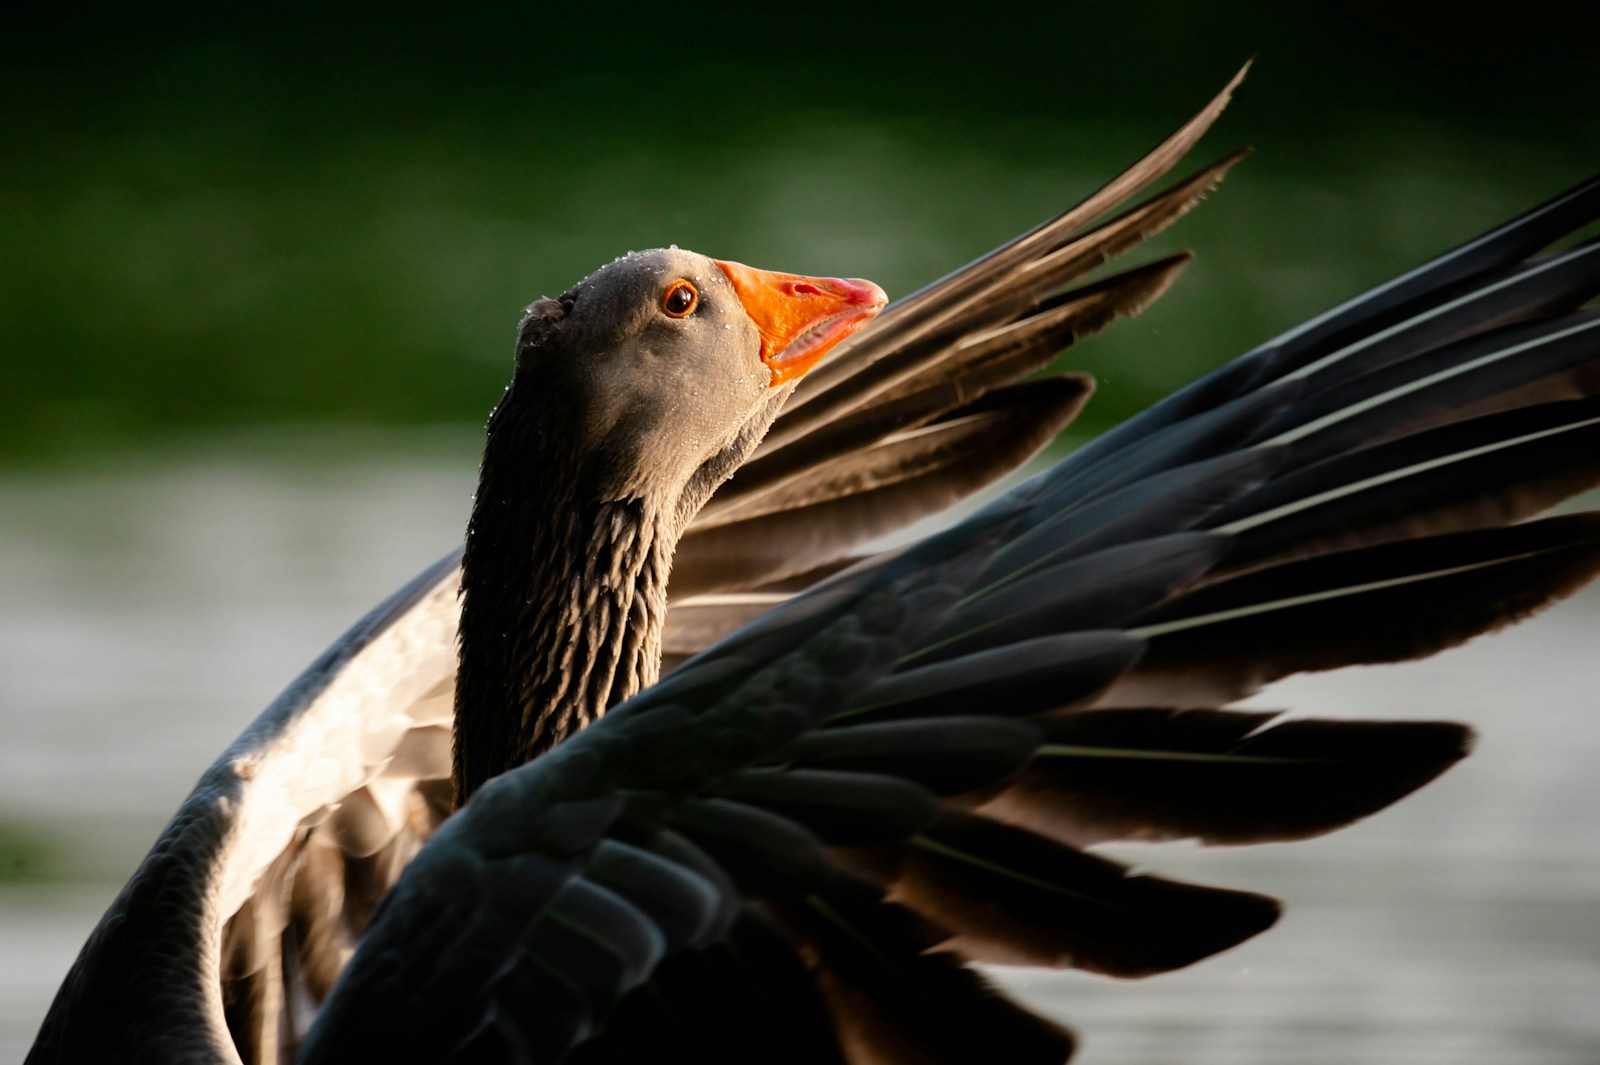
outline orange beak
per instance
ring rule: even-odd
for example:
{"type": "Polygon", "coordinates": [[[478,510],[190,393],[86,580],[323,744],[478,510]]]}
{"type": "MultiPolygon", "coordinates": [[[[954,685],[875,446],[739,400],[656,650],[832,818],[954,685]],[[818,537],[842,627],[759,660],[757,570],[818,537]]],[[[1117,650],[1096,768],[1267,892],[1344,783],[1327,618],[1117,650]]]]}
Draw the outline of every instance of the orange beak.
{"type": "Polygon", "coordinates": [[[730,279],[746,312],[756,325],[761,339],[760,357],[771,373],[770,385],[774,387],[804,375],[834,346],[876,315],[888,302],[882,288],[867,280],[811,277],[765,271],[728,261],[712,260],[730,279]]]}

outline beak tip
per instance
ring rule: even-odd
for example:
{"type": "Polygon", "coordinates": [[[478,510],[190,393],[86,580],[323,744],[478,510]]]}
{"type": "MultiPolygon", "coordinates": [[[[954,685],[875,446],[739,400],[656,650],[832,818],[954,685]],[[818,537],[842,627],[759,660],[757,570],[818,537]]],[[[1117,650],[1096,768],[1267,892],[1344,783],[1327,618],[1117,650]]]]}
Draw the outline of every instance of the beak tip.
{"type": "Polygon", "coordinates": [[[877,284],[867,279],[853,278],[849,281],[861,290],[860,302],[879,310],[888,304],[889,299],[885,291],[877,284]]]}

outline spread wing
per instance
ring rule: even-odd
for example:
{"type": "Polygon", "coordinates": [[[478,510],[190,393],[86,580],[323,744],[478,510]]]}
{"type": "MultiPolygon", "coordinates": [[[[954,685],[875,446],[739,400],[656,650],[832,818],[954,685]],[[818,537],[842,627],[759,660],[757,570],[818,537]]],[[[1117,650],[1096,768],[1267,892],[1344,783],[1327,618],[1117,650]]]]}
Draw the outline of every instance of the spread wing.
{"type": "MultiPolygon", "coordinates": [[[[452,820],[422,870],[382,920],[431,929],[436,1003],[410,1015],[439,1017],[438,1039],[490,1038],[601,1057],[636,1052],[622,1038],[706,1036],[712,1016],[736,1049],[734,1016],[780,1023],[800,1059],[894,1057],[903,1046],[977,1052],[968,1017],[1059,1059],[1069,1037],[989,993],[961,960],[995,958],[1133,973],[1180,965],[1260,930],[1276,911],[1263,899],[1134,878],[1071,847],[1102,839],[1195,837],[1232,842],[1315,834],[1388,803],[1449,765],[1466,740],[1452,725],[1269,724],[1221,706],[1282,672],[1425,653],[1532,609],[1588,574],[1590,531],[1583,518],[1502,528],[1592,481],[1593,351],[1579,306],[1600,274],[1584,251],[1527,258],[1597,212],[1588,186],[1231,364],[1035,480],[946,545],[940,582],[909,578],[880,557],[676,674],[591,742],[634,744],[664,721],[805,721],[782,745],[751,751],[728,776],[684,781],[648,811],[626,786],[574,799],[564,759],[504,786],[534,788],[546,813],[509,847],[520,864],[495,883],[482,876],[487,812],[452,820]],[[876,626],[836,692],[731,703],[730,675],[797,677],[839,653],[815,642],[908,579],[918,616],[876,626]],[[526,934],[559,966],[493,965],[492,952],[526,934]],[[452,903],[427,894],[437,882],[473,886],[452,903]],[[540,1010],[484,1013],[538,993],[540,1010]],[[973,899],[1005,898],[1011,923],[973,899]]],[[[446,812],[457,558],[451,555],[355,627],[257,721],[205,776],[84,950],[42,1030],[36,1060],[103,1056],[138,1039],[204,1060],[291,1058],[322,1011],[322,1046],[336,1048],[372,1023],[376,984],[344,982],[349,1004],[324,1011],[326,997],[396,881],[446,812]]],[[[1065,345],[1156,298],[1184,264],[1176,257],[1085,283],[1083,275],[1183,214],[1232,164],[1230,158],[1127,208],[1173,167],[1224,105],[1228,92],[1126,173],[1064,215],[893,307],[811,375],[753,460],[708,505],[679,548],[666,641],[672,666],[854,560],[860,545],[1011,471],[1068,421],[1089,393],[1079,377],[1025,379],[1065,345]]]]}
{"type": "Polygon", "coordinates": [[[1132,977],[1186,965],[1269,927],[1278,906],[1257,895],[1137,874],[1082,849],[1106,840],[1253,842],[1315,836],[1383,807],[1448,768],[1470,745],[1468,730],[1446,722],[1284,721],[1225,705],[1288,672],[1421,656],[1521,617],[1600,571],[1600,513],[1528,519],[1600,479],[1600,315],[1580,308],[1600,284],[1600,244],[1536,253],[1600,209],[1600,183],[1592,183],[1249,354],[996,501],[963,524],[910,549],[865,560],[737,630],[558,752],[505,776],[452,820],[398,884],[308,1038],[307,1061],[418,1048],[438,1059],[623,1061],[651,1052],[701,1060],[896,1061],[1060,1061],[1072,1051],[1071,1034],[1003,999],[968,963],[1067,966],[1132,977]]]}
{"type": "MultiPolygon", "coordinates": [[[[447,810],[460,551],[456,550],[348,632],[274,703],[208,772],[85,947],[40,1034],[39,1061],[119,1047],[152,1010],[203,1054],[261,1062],[290,1058],[375,910],[447,810]],[[152,950],[169,959],[130,995],[125,977],[152,950]],[[130,926],[124,917],[152,906],[174,907],[168,919],[130,926]],[[68,1019],[86,1012],[108,1021],[89,1029],[68,1019]],[[182,884],[180,901],[160,894],[182,884]]],[[[1118,179],[1063,215],[887,310],[872,327],[843,342],[791,400],[752,463],[701,512],[679,545],[665,639],[668,670],[739,624],[845,564],[856,547],[950,503],[1016,469],[1070,421],[1092,389],[1082,376],[1030,377],[1063,347],[1158,298],[1188,260],[1180,255],[1087,283],[1083,275],[1180,217],[1222,178],[1235,155],[1128,209],[1124,205],[1169,172],[1223,108],[1237,79],[1203,111],[1118,179]]]]}
{"type": "Polygon", "coordinates": [[[1466,752],[1471,733],[1449,722],[1276,721],[1223,705],[1286,673],[1426,655],[1529,613],[1600,572],[1600,512],[1531,518],[1600,479],[1600,314],[1580,309],[1600,285],[1600,242],[1529,257],[1600,208],[1595,181],[1441,259],[1248,354],[920,545],[861,562],[740,628],[558,750],[497,779],[440,830],[387,899],[305,1043],[306,1062],[419,1051],[434,1060],[625,1061],[649,1054],[707,1060],[1059,1062],[1072,1053],[1071,1033],[1005,1000],[969,964],[995,962],[1138,976],[1186,965],[1270,927],[1278,905],[1258,895],[1139,874],[1081,849],[1104,840],[1252,842],[1314,836],[1381,808],[1443,771],[1466,752]]]}

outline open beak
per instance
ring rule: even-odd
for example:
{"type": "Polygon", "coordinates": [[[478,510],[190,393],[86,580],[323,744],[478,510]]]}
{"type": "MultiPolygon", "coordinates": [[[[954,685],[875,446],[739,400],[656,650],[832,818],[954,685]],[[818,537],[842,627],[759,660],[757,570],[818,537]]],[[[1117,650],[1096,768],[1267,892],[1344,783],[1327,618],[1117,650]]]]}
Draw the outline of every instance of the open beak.
{"type": "Polygon", "coordinates": [[[764,271],[730,261],[712,260],[730,279],[744,308],[757,327],[761,340],[760,357],[771,373],[770,385],[774,387],[804,375],[834,346],[876,315],[887,304],[887,296],[879,286],[867,280],[812,277],[764,271]]]}

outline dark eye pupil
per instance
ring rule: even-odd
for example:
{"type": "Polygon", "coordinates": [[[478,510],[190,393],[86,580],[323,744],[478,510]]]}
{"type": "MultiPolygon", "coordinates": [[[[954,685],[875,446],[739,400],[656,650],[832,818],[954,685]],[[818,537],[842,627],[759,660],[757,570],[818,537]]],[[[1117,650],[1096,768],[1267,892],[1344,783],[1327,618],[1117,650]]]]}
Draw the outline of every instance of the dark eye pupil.
{"type": "Polygon", "coordinates": [[[693,300],[693,295],[687,287],[679,285],[672,289],[668,295],[667,302],[667,307],[669,311],[680,314],[685,313],[689,308],[693,300]]]}

